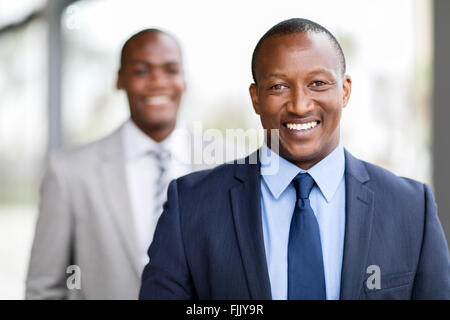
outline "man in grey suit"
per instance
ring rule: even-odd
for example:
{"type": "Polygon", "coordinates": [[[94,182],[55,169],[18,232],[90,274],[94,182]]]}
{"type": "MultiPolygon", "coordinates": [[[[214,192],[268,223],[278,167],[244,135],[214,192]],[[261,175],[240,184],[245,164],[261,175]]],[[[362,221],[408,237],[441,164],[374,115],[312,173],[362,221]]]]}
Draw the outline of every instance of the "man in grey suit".
{"type": "Polygon", "coordinates": [[[117,88],[125,90],[129,101],[130,119],[112,134],[98,141],[73,150],[57,152],[50,157],[49,165],[42,182],[39,213],[26,284],[26,299],[138,299],[142,269],[147,262],[146,251],[152,239],[155,226],[161,212],[169,180],[190,172],[188,143],[175,136],[176,119],[185,84],[180,47],[173,37],[157,29],[146,29],[132,36],[123,46],[117,88]]]}

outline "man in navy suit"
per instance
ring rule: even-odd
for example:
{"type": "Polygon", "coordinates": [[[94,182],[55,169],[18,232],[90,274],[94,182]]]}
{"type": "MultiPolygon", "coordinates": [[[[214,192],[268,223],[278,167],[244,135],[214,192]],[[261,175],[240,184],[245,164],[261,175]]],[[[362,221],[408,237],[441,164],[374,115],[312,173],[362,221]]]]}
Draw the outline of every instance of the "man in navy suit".
{"type": "Polygon", "coordinates": [[[150,261],[143,273],[140,299],[450,299],[450,259],[447,245],[438,217],[433,194],[427,185],[405,178],[398,177],[384,169],[357,159],[344,149],[340,137],[340,119],[351,93],[351,78],[345,74],[345,59],[339,44],[332,34],[320,25],[306,19],[290,19],[275,25],[260,39],[253,53],[252,70],[254,82],[249,88],[253,106],[268,134],[267,140],[259,151],[256,163],[252,155],[243,163],[238,161],[177,179],[170,184],[166,203],[149,250],[150,261]],[[275,163],[277,170],[265,170],[275,163]]]}

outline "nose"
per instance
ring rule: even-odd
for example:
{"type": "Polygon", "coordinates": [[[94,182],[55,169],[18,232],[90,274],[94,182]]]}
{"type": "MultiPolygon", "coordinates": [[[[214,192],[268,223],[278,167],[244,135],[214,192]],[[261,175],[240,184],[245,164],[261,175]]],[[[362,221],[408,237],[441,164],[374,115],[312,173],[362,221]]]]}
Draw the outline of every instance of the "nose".
{"type": "Polygon", "coordinates": [[[287,112],[293,113],[297,115],[302,116],[313,110],[314,106],[314,101],[302,87],[296,87],[292,92],[290,99],[287,105],[287,112]]]}
{"type": "Polygon", "coordinates": [[[162,88],[166,86],[167,82],[166,76],[164,72],[162,70],[158,69],[152,69],[147,78],[146,84],[148,88],[149,89],[153,89],[162,88]]]}

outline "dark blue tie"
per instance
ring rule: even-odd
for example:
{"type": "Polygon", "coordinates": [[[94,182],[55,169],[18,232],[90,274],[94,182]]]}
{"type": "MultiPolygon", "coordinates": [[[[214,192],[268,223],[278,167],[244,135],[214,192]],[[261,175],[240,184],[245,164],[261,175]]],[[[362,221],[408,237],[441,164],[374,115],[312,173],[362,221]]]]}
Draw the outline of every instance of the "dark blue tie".
{"type": "Polygon", "coordinates": [[[297,195],[296,204],[290,226],[288,250],[288,300],[325,300],[326,296],[324,270],[319,228],[318,222],[310,205],[309,195],[315,183],[312,177],[307,173],[299,173],[293,180],[297,195]]]}

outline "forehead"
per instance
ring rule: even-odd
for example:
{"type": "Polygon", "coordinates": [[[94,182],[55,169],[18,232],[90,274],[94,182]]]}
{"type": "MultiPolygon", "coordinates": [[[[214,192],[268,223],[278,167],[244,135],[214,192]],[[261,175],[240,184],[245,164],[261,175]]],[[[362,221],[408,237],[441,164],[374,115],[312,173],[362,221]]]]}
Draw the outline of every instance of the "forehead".
{"type": "Polygon", "coordinates": [[[328,37],[322,33],[316,33],[309,32],[305,33],[299,33],[272,37],[267,39],[263,42],[257,55],[255,67],[255,72],[260,76],[264,76],[275,71],[282,71],[283,73],[304,72],[312,71],[315,69],[325,69],[337,74],[339,73],[340,61],[336,50],[328,37]]]}
{"type": "Polygon", "coordinates": [[[155,33],[147,33],[135,38],[130,41],[124,51],[124,63],[132,63],[140,61],[155,64],[161,64],[171,62],[171,63],[176,62],[181,63],[181,54],[179,46],[174,39],[162,33],[153,32],[155,33]]]}

